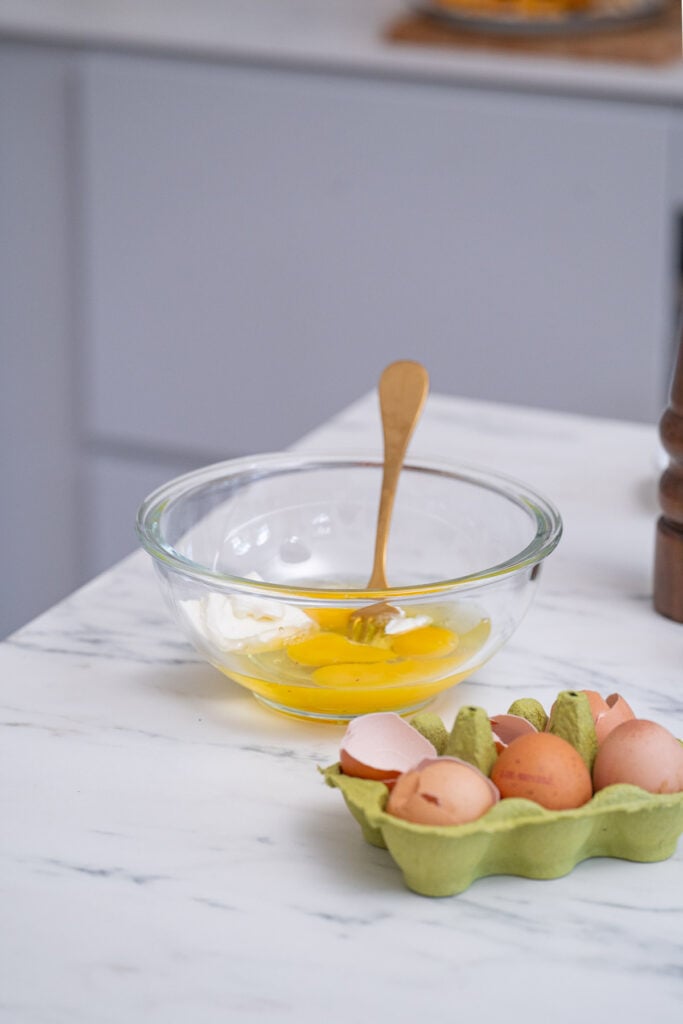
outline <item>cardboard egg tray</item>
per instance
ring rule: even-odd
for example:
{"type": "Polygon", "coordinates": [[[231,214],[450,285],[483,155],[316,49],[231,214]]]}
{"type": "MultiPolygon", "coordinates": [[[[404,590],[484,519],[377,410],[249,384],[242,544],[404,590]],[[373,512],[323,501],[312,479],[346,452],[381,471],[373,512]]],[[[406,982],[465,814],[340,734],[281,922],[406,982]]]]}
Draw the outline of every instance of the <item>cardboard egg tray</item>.
{"type": "Polygon", "coordinates": [[[454,895],[467,889],[477,879],[496,874],[513,875],[535,879],[554,879],[570,873],[577,864],[592,857],[609,857],[641,862],[656,862],[672,857],[683,828],[683,793],[655,795],[629,784],[613,784],[596,793],[585,805],[573,810],[551,811],[527,799],[505,798],[474,822],[456,826],[430,826],[415,824],[386,813],[385,808],[389,792],[385,784],[344,775],[338,763],[322,770],[327,785],[341,790],[348,809],[359,824],[366,842],[387,849],[403,874],[407,887],[419,894],[435,897],[454,895]]]}

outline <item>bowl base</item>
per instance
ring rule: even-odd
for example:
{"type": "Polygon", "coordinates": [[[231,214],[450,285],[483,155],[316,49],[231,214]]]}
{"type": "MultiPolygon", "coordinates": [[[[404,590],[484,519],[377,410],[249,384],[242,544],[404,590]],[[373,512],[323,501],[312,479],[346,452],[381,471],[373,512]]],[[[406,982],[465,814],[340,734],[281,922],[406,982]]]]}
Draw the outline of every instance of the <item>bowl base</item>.
{"type": "MultiPolygon", "coordinates": [[[[310,710],[300,710],[282,705],[261,695],[254,693],[254,698],[263,706],[282,715],[302,721],[332,724],[345,724],[357,717],[368,712],[362,711],[345,715],[338,713],[324,714],[326,713],[310,710]]],[[[388,709],[402,716],[411,715],[428,707],[434,700],[437,695],[432,695],[426,699],[406,707],[388,709]]]]}

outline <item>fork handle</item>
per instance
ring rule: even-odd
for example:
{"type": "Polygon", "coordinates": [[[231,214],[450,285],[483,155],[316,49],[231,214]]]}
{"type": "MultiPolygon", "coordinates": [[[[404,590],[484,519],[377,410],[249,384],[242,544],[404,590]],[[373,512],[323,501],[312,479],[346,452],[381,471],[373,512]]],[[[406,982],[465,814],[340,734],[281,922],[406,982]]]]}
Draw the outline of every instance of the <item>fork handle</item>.
{"type": "Polygon", "coordinates": [[[391,520],[399,478],[408,446],[426,399],[429,388],[429,377],[426,369],[417,362],[404,360],[391,363],[382,373],[378,386],[384,445],[384,464],[377,524],[373,567],[367,589],[387,589],[386,570],[386,554],[391,520]]]}

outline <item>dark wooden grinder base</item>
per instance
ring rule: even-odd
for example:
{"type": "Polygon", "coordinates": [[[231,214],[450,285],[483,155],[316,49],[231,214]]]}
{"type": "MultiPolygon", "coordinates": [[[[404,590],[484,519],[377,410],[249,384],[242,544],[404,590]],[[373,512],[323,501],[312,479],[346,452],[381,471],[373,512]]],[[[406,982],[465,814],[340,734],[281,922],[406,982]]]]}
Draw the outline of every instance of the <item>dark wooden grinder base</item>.
{"type": "Polygon", "coordinates": [[[660,435],[662,443],[670,458],[669,466],[661,476],[659,488],[659,501],[662,514],[657,523],[654,578],[654,607],[658,613],[683,624],[683,339],[682,335],[672,385],[670,403],[660,422],[660,435]]]}

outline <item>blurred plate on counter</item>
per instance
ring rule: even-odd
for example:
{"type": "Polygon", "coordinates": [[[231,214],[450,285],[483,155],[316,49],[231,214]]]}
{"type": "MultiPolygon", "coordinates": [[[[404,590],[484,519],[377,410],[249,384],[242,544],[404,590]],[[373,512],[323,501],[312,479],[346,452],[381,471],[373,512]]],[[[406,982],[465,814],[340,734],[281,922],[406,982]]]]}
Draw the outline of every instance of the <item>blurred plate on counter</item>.
{"type": "Polygon", "coordinates": [[[451,3],[434,0],[419,0],[412,6],[416,11],[454,27],[474,30],[529,34],[561,34],[577,32],[589,32],[598,29],[618,28],[628,23],[648,20],[662,11],[669,0],[595,0],[584,7],[571,10],[567,6],[517,3],[501,0],[455,0],[451,3]]]}

